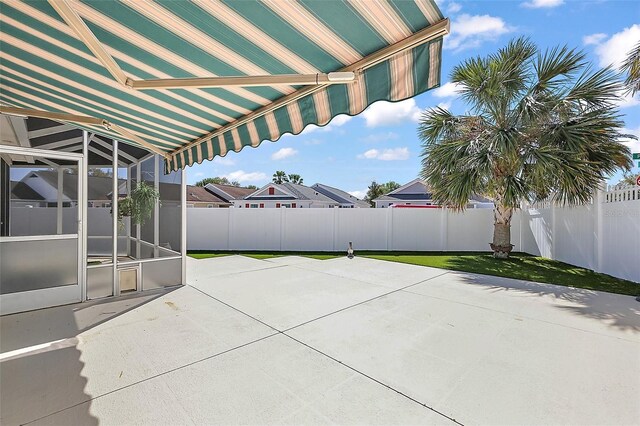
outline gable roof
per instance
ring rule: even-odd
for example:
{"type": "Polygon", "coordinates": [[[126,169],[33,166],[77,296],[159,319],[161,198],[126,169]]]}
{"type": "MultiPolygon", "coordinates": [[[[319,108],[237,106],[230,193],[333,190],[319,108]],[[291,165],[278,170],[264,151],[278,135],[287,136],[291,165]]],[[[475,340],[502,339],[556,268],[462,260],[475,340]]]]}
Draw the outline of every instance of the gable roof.
{"type": "Polygon", "coordinates": [[[336,204],[336,201],[319,192],[312,188],[302,185],[287,182],[280,184],[270,183],[249,195],[243,199],[248,200],[308,200],[336,204]],[[267,187],[274,187],[286,194],[290,194],[292,195],[267,196],[257,195],[264,191],[267,187]]]}
{"type": "Polygon", "coordinates": [[[418,187],[420,192],[410,192],[413,193],[419,194],[425,193],[429,193],[428,186],[426,182],[419,178],[417,178],[405,184],[390,192],[385,195],[391,195],[404,192],[404,191],[412,186],[417,183],[419,183],[418,187]]]}
{"type": "MultiPolygon", "coordinates": [[[[101,200],[110,200],[113,188],[113,181],[111,176],[88,176],[88,183],[87,187],[88,201],[101,200]]],[[[39,170],[30,172],[23,178],[21,182],[28,186],[28,180],[34,176],[43,180],[54,189],[57,189],[58,176],[58,172],[49,170],[39,170]]],[[[69,173],[65,173],[63,177],[63,195],[69,199],[73,200],[77,200],[78,175],[69,173]]],[[[123,190],[126,185],[126,179],[118,179],[121,196],[123,190]]]]}
{"type": "Polygon", "coordinates": [[[213,193],[209,192],[205,187],[201,187],[197,186],[187,185],[187,192],[186,197],[188,202],[203,202],[230,205],[230,203],[224,200],[213,193]]]}
{"type": "Polygon", "coordinates": [[[336,201],[319,192],[312,188],[303,185],[295,184],[288,182],[286,183],[280,184],[289,190],[289,191],[294,193],[299,199],[319,201],[331,203],[335,203],[336,201]]]}
{"type": "Polygon", "coordinates": [[[21,181],[11,181],[11,198],[14,200],[41,201],[45,199],[37,192],[23,182],[21,181]]]}
{"type": "Polygon", "coordinates": [[[254,189],[234,186],[232,185],[227,185],[210,183],[204,186],[209,192],[213,193],[217,196],[224,201],[229,202],[236,200],[243,199],[257,190],[254,189]]]}
{"type": "Polygon", "coordinates": [[[370,207],[369,203],[354,196],[350,194],[345,191],[327,185],[316,183],[311,188],[340,203],[344,204],[348,204],[350,203],[365,208],[370,207]]]}

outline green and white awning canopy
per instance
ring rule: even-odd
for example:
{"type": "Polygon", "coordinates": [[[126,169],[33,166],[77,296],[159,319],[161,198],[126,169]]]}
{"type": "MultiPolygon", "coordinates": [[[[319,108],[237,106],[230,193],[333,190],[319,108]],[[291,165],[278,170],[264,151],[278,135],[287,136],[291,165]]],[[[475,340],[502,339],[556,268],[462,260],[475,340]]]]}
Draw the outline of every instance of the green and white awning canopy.
{"type": "Polygon", "coordinates": [[[0,101],[2,113],[26,113],[75,123],[89,130],[143,146],[165,156],[167,172],[267,141],[275,141],[286,133],[299,134],[307,124],[325,125],[338,114],[356,115],[377,100],[401,101],[440,85],[442,37],[448,33],[448,23],[432,0],[368,0],[346,1],[303,0],[225,1],[148,1],[56,0],[33,2],[0,0],[0,101]]]}

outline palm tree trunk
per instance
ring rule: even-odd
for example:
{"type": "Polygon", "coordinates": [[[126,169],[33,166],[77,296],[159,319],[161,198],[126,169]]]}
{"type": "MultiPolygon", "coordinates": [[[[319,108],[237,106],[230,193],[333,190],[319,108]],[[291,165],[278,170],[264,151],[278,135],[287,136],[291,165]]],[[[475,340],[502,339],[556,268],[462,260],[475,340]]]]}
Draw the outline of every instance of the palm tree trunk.
{"type": "Polygon", "coordinates": [[[494,253],[494,258],[508,258],[513,246],[510,240],[510,234],[511,220],[513,212],[512,208],[504,206],[499,200],[496,200],[494,211],[494,226],[493,241],[490,245],[494,253]]]}

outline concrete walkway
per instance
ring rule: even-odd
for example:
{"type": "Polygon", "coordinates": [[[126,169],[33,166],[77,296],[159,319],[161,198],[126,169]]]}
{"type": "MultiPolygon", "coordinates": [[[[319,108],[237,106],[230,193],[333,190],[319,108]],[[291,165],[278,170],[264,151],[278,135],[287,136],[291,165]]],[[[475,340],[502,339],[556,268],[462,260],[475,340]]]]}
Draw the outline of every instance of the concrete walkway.
{"type": "Polygon", "coordinates": [[[294,256],[265,260],[234,256],[197,261],[189,259],[189,286],[159,292],[0,317],[0,424],[31,424],[346,424],[640,424],[640,304],[631,297],[359,258],[321,261],[294,256]]]}

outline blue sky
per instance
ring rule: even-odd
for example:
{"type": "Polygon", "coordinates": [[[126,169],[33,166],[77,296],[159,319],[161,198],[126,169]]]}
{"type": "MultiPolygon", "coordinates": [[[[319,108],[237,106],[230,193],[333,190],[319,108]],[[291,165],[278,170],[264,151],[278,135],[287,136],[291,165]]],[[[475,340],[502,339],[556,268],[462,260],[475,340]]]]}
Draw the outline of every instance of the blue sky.
{"type": "MultiPolygon", "coordinates": [[[[256,149],[249,148],[187,169],[189,183],[193,183],[205,177],[224,176],[242,183],[261,186],[269,182],[274,171],[279,170],[302,175],[307,186],[319,182],[338,187],[362,197],[371,181],[385,182],[390,180],[405,183],[417,177],[420,170],[420,145],[416,132],[418,118],[422,110],[439,105],[449,108],[454,113],[463,113],[466,109],[464,103],[456,98],[454,85],[448,83],[452,68],[466,58],[491,53],[508,42],[512,37],[527,35],[541,48],[565,44],[583,49],[595,67],[619,63],[630,49],[640,38],[640,1],[586,1],[540,0],[514,1],[467,1],[437,0],[443,14],[451,19],[451,34],[446,37],[443,55],[441,87],[400,103],[377,102],[357,117],[337,116],[328,126],[321,128],[309,126],[299,136],[286,135],[276,142],[264,142],[256,149]]],[[[640,137],[640,93],[634,98],[627,97],[620,105],[627,131],[640,137]]],[[[640,152],[640,143],[628,141],[633,152],[640,152]]],[[[620,176],[613,176],[611,181],[616,183],[620,176]]],[[[636,161],[634,172],[640,172],[636,161]]]]}

